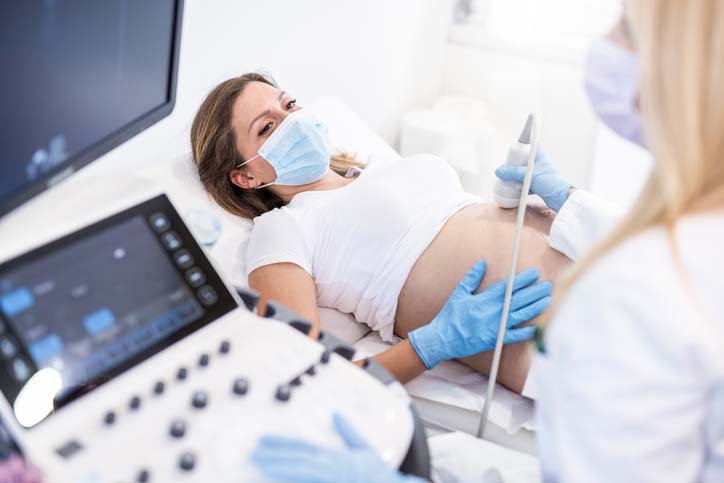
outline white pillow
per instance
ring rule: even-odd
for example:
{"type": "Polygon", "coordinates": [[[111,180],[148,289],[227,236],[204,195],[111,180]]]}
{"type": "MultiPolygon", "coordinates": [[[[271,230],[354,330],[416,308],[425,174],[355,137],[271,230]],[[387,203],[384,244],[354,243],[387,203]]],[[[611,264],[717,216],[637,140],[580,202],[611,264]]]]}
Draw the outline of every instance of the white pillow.
{"type": "Polygon", "coordinates": [[[322,331],[330,333],[336,336],[346,343],[351,345],[362,339],[372,331],[366,324],[357,322],[352,314],[345,313],[335,309],[324,307],[319,307],[320,327],[322,331]]]}
{"type": "Polygon", "coordinates": [[[313,111],[328,125],[330,138],[333,148],[352,154],[356,154],[357,159],[363,163],[368,164],[379,161],[392,161],[400,159],[400,155],[376,133],[343,102],[339,98],[325,97],[316,100],[304,107],[313,111]]]}

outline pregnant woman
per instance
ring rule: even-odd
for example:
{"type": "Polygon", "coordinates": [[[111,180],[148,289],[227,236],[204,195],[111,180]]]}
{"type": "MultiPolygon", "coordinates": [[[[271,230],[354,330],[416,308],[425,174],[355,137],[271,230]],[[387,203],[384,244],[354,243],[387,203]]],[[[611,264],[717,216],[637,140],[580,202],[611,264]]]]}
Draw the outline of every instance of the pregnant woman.
{"type": "MultiPolygon", "coordinates": [[[[312,337],[318,333],[318,305],[351,313],[390,342],[408,338],[375,358],[403,383],[443,360],[455,358],[483,373],[489,373],[500,314],[514,232],[516,210],[502,210],[462,191],[458,178],[446,162],[432,155],[414,155],[391,163],[376,163],[365,169],[350,156],[331,154],[325,126],[268,78],[259,74],[247,74],[223,82],[206,97],[190,128],[193,154],[203,186],[218,204],[235,215],[255,220],[246,260],[250,286],[262,294],[262,304],[272,298],[313,322],[312,337]]],[[[514,391],[522,392],[530,363],[528,350],[521,341],[532,337],[533,327],[513,327],[536,317],[550,304],[551,283],[571,260],[549,246],[548,235],[556,213],[548,209],[529,207],[522,234],[519,267],[535,267],[517,275],[505,348],[501,362],[499,381],[514,391]]],[[[554,207],[568,196],[569,184],[559,184],[546,202],[554,207]]]]}

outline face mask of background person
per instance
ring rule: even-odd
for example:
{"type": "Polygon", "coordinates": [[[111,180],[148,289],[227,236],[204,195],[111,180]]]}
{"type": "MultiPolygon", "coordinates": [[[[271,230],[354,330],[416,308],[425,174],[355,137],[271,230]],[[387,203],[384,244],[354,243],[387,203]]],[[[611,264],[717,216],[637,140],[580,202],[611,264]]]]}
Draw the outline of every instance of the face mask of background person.
{"type": "Polygon", "coordinates": [[[585,64],[585,87],[593,110],[604,123],[618,135],[643,147],[641,121],[637,107],[638,91],[638,62],[625,24],[622,19],[605,38],[595,40],[590,47],[585,64]]]}
{"type": "Polygon", "coordinates": [[[321,179],[326,173],[330,164],[331,149],[327,134],[328,130],[325,124],[319,120],[310,112],[299,110],[286,117],[275,131],[263,144],[256,155],[236,166],[236,170],[259,157],[263,158],[273,167],[276,174],[276,180],[257,186],[256,190],[273,184],[289,186],[299,186],[313,183],[321,179]]]}

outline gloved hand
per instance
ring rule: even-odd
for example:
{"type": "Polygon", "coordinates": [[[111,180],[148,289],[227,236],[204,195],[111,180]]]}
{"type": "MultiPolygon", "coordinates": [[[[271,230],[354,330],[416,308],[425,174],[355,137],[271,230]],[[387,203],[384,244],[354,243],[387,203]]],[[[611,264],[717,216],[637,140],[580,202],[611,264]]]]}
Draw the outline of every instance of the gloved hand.
{"type": "MultiPolygon", "coordinates": [[[[539,147],[536,152],[530,188],[530,193],[538,195],[543,199],[547,206],[557,212],[561,209],[567,198],[568,192],[572,185],[563,178],[554,167],[543,150],[539,147]]],[[[496,169],[495,174],[498,178],[504,181],[516,181],[521,183],[525,180],[526,166],[513,166],[501,165],[496,169]]]]}
{"type": "Polygon", "coordinates": [[[261,473],[272,479],[285,482],[334,483],[418,483],[425,481],[413,476],[403,475],[385,464],[342,415],[335,413],[333,417],[334,428],[346,444],[347,450],[341,450],[319,447],[301,440],[279,436],[262,436],[251,456],[252,461],[256,463],[261,473]]]}
{"type": "MultiPolygon", "coordinates": [[[[473,294],[483,280],[486,270],[486,261],[480,260],[472,268],[454,290],[438,315],[428,324],[411,331],[408,335],[409,341],[429,371],[441,361],[464,357],[494,349],[496,343],[504,301],[506,280],[495,283],[478,294],[473,294]]],[[[518,325],[529,320],[542,313],[551,303],[552,284],[548,282],[533,283],[541,276],[536,269],[529,269],[519,273],[515,277],[508,321],[504,339],[505,345],[530,339],[535,335],[535,326],[514,328],[518,325]]]]}

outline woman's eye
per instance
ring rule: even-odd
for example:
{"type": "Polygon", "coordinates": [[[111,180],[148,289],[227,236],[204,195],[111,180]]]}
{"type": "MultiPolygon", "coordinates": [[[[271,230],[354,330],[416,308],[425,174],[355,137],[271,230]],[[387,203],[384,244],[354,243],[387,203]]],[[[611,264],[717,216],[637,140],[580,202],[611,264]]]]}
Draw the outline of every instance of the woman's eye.
{"type": "Polygon", "coordinates": [[[270,122],[266,124],[259,133],[260,136],[265,134],[266,133],[271,129],[272,123],[270,122]]]}
{"type": "Polygon", "coordinates": [[[288,102],[286,107],[288,111],[289,110],[290,110],[296,106],[297,100],[295,99],[293,99],[288,102]]]}

